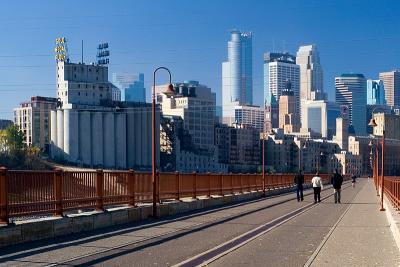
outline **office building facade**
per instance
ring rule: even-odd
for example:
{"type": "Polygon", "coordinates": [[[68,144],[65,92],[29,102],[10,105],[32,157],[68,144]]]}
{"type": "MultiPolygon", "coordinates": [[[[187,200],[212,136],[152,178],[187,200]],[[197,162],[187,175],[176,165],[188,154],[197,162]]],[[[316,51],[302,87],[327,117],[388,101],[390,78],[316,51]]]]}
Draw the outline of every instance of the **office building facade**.
{"type": "Polygon", "coordinates": [[[298,113],[297,104],[295,96],[293,92],[288,84],[286,89],[282,93],[282,94],[279,98],[279,128],[283,129],[285,133],[299,132],[300,128],[300,119],[298,113]]]}
{"type": "MultiPolygon", "coordinates": [[[[297,113],[301,112],[300,111],[300,69],[298,65],[296,65],[296,57],[288,53],[264,53],[264,102],[265,106],[271,106],[271,111],[273,111],[274,105],[278,106],[279,99],[285,89],[288,82],[291,84],[291,89],[293,92],[295,97],[297,108],[297,113]]],[[[279,126],[277,125],[273,125],[274,128],[279,126]]],[[[271,118],[272,116],[275,114],[271,114],[271,118]]]]}
{"type": "Polygon", "coordinates": [[[235,123],[233,124],[243,125],[247,127],[251,127],[256,129],[260,132],[264,131],[263,130],[264,122],[264,108],[258,106],[242,105],[243,106],[238,106],[234,107],[235,115],[235,123]]]}
{"type": "Polygon", "coordinates": [[[112,80],[113,84],[121,90],[121,100],[131,102],[142,102],[142,103],[146,102],[146,90],[144,84],[144,73],[132,74],[123,74],[113,73],[112,80]]]}
{"type": "Polygon", "coordinates": [[[306,46],[301,46],[297,52],[296,59],[296,63],[300,68],[300,97],[301,101],[306,100],[323,100],[326,98],[323,91],[323,71],[320,62],[319,52],[316,45],[304,45],[306,46]]]}
{"type": "Polygon", "coordinates": [[[50,137],[50,111],[55,109],[57,104],[57,99],[49,97],[36,96],[32,97],[30,101],[21,103],[19,107],[14,109],[14,124],[18,126],[20,130],[24,133],[25,140],[23,141],[29,146],[35,146],[41,148],[45,148],[45,146],[49,144],[50,137]]]}
{"type": "Polygon", "coordinates": [[[377,125],[376,127],[373,127],[373,135],[376,136],[381,136],[383,135],[383,131],[385,131],[385,138],[392,139],[400,140],[400,117],[399,115],[381,112],[382,113],[374,113],[373,112],[372,117],[377,125]]]}
{"type": "Polygon", "coordinates": [[[216,116],[215,107],[216,109],[216,97],[215,93],[211,91],[211,88],[201,84],[197,81],[185,81],[182,83],[177,83],[173,84],[174,88],[174,93],[172,97],[164,93],[165,89],[167,85],[156,86],[155,90],[157,101],[160,104],[163,116],[178,116],[183,120],[184,128],[191,136],[194,146],[199,150],[207,151],[211,155],[213,155],[215,149],[214,144],[214,127],[216,116]]]}
{"type": "Polygon", "coordinates": [[[394,70],[387,72],[383,72],[379,74],[379,79],[383,81],[384,88],[385,92],[385,97],[387,105],[392,106],[399,106],[400,104],[400,70],[394,70]]]}
{"type": "Polygon", "coordinates": [[[342,106],[347,107],[348,111],[350,124],[352,125],[357,135],[362,135],[366,134],[366,107],[367,103],[366,88],[366,80],[363,74],[343,74],[340,76],[335,78],[336,98],[336,103],[342,106]]]}
{"type": "Polygon", "coordinates": [[[324,100],[305,100],[302,104],[302,114],[301,119],[302,123],[302,127],[311,131],[315,133],[319,133],[322,137],[327,138],[331,138],[335,132],[336,128],[336,118],[340,116],[341,112],[340,110],[340,106],[335,103],[324,100]]]}
{"type": "Polygon", "coordinates": [[[253,101],[253,85],[252,62],[252,32],[244,33],[234,30],[231,33],[231,39],[228,43],[228,57],[227,61],[222,63],[222,110],[223,122],[227,124],[232,124],[234,121],[234,106],[241,105],[252,105],[253,101]]]}
{"type": "Polygon", "coordinates": [[[367,104],[370,105],[386,105],[385,93],[383,81],[381,80],[376,80],[368,79],[367,82],[367,104]]]}

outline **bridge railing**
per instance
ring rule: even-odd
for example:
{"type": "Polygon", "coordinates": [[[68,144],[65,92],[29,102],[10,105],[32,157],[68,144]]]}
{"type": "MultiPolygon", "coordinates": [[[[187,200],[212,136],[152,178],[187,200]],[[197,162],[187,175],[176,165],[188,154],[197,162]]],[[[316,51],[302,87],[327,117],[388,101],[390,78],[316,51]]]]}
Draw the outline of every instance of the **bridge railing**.
{"type": "MultiPolygon", "coordinates": [[[[153,194],[153,183],[152,174],[147,172],[123,171],[63,171],[59,170],[49,171],[19,171],[0,168],[0,223],[7,224],[10,218],[15,217],[39,215],[52,215],[62,216],[65,212],[86,209],[102,210],[106,207],[118,205],[129,205],[134,206],[140,203],[152,202],[153,194]]],[[[182,198],[233,194],[263,190],[263,176],[259,174],[186,173],[172,172],[174,173],[157,173],[158,186],[156,194],[158,201],[170,200],[174,199],[178,200],[182,198]]],[[[265,176],[265,190],[270,190],[293,186],[294,174],[273,174],[265,176]]],[[[310,183],[312,175],[305,174],[305,183],[310,183]]],[[[322,177],[325,182],[329,182],[329,176],[323,173],[322,177]]]]}
{"type": "MultiPolygon", "coordinates": [[[[400,210],[400,177],[390,176],[385,176],[384,181],[384,192],[385,194],[392,204],[397,210],[400,210]]],[[[382,178],[378,178],[378,187],[381,188],[379,183],[379,179],[383,179],[382,178]]]]}

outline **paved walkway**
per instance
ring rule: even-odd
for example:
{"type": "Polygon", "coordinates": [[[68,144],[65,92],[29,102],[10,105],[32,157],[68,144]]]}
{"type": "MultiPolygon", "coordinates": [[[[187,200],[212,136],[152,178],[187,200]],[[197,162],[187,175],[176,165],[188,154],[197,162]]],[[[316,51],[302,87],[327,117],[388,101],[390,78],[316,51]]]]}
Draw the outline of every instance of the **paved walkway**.
{"type": "Polygon", "coordinates": [[[346,183],[342,195],[342,204],[334,204],[330,188],[322,192],[323,202],[315,205],[309,190],[304,202],[297,203],[294,194],[283,195],[175,217],[166,218],[159,221],[149,221],[144,223],[110,228],[99,231],[50,240],[30,243],[7,248],[0,250],[0,266],[52,266],[56,265],[71,266],[81,265],[88,266],[161,266],[180,265],[193,259],[205,260],[211,266],[302,266],[306,265],[315,266],[399,266],[400,254],[389,229],[385,214],[379,211],[378,199],[375,193],[372,180],[361,179],[354,189],[346,183]],[[233,241],[234,246],[223,249],[223,245],[233,241]]]}
{"type": "Polygon", "coordinates": [[[348,208],[332,229],[324,241],[309,261],[310,266],[399,266],[400,262],[400,256],[399,251],[395,243],[384,212],[379,211],[379,199],[376,195],[375,187],[370,179],[363,187],[353,200],[348,208]]]}

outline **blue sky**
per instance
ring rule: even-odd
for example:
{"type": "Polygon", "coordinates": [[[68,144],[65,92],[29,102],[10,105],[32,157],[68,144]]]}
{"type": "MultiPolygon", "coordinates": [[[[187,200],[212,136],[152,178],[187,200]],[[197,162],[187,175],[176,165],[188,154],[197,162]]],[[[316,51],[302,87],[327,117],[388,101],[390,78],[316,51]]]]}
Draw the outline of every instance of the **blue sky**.
{"type": "MultiPolygon", "coordinates": [[[[295,53],[299,45],[312,43],[318,46],[324,71],[324,86],[330,99],[334,99],[334,77],[344,72],[363,73],[369,78],[377,78],[380,71],[387,71],[400,66],[400,1],[272,1],[196,0],[186,1],[182,0],[122,1],[86,0],[30,1],[6,0],[1,2],[0,33],[0,118],[12,118],[12,108],[34,95],[55,96],[55,82],[54,39],[64,35],[69,41],[68,45],[72,61],[81,61],[81,39],[85,43],[84,62],[95,61],[96,45],[100,42],[108,41],[111,49],[111,62],[109,72],[144,72],[149,96],[152,71],[155,67],[163,65],[171,69],[174,81],[197,80],[211,87],[217,94],[217,101],[220,101],[221,81],[221,62],[226,59],[229,30],[233,28],[253,32],[253,64],[255,104],[262,104],[263,94],[263,53],[267,51],[286,51],[295,53]]],[[[160,75],[159,82],[166,82],[167,76],[160,75]]]]}

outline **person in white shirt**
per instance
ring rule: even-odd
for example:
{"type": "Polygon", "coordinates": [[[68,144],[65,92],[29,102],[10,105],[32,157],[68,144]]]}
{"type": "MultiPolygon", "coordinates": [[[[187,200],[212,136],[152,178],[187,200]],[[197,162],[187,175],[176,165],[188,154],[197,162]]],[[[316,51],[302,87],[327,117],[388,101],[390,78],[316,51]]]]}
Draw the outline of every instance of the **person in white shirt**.
{"type": "Polygon", "coordinates": [[[314,177],[313,177],[311,181],[314,193],[314,203],[321,202],[320,197],[320,193],[323,188],[323,185],[321,177],[320,178],[318,171],[314,177]]]}

